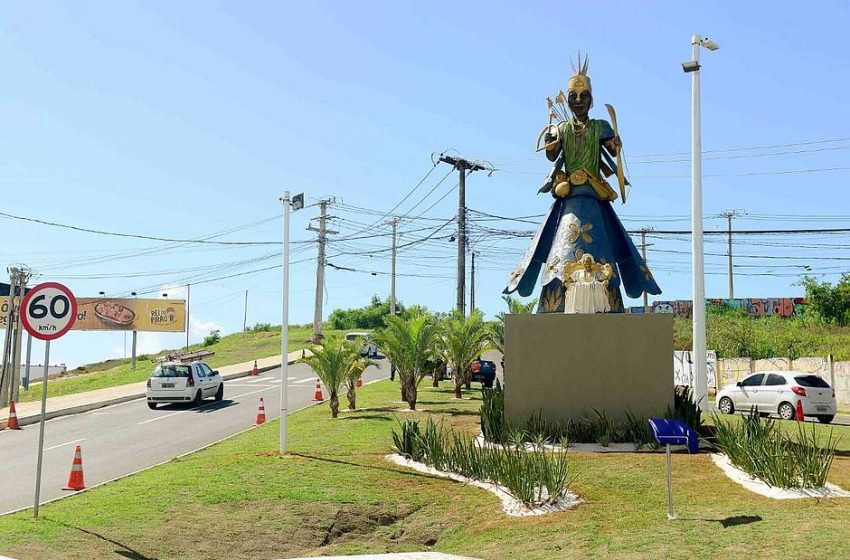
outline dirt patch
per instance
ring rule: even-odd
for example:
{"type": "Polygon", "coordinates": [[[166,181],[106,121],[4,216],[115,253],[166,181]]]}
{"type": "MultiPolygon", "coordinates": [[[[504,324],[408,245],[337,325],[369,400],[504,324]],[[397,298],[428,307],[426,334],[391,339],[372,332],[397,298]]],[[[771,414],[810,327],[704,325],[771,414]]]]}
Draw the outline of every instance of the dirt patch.
{"type": "MultiPolygon", "coordinates": [[[[272,558],[308,555],[329,546],[350,541],[387,540],[387,536],[379,533],[390,532],[418,509],[404,504],[398,506],[346,504],[338,505],[312,503],[264,501],[260,503],[245,504],[244,511],[234,512],[233,504],[220,504],[208,505],[193,512],[192,516],[186,516],[185,511],[172,517],[158,529],[144,536],[144,543],[138,543],[138,549],[152,551],[151,556],[205,558],[209,559],[256,558],[272,558]],[[162,542],[170,542],[169,550],[160,550],[162,542]],[[176,542],[170,537],[179,533],[184,537],[176,542]],[[209,531],[196,531],[191,528],[207,527],[209,531]],[[221,519],[230,519],[229,523],[221,523],[221,519]],[[233,519],[240,519],[242,523],[232,523],[233,519]]],[[[401,542],[418,542],[411,536],[401,542]]],[[[408,531],[402,531],[398,534],[403,537],[408,531]]]]}

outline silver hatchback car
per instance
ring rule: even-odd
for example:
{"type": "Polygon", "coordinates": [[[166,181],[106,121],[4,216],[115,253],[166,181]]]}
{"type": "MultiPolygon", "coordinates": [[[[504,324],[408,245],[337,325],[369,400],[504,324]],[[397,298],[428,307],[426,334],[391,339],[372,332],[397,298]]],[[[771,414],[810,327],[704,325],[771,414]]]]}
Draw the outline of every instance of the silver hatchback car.
{"type": "Polygon", "coordinates": [[[161,403],[184,403],[191,402],[196,406],[200,405],[203,398],[212,397],[217,401],[222,401],[224,392],[224,387],[222,378],[217,370],[212,370],[206,363],[198,361],[189,363],[166,362],[157,365],[147,382],[146,397],[149,408],[154,409],[161,403]]]}
{"type": "Polygon", "coordinates": [[[762,414],[776,413],[782,418],[788,420],[795,418],[797,403],[801,403],[804,416],[814,417],[823,423],[830,423],[834,418],[837,408],[834,389],[823,379],[815,375],[801,372],[785,371],[767,371],[752,374],[736,383],[725,386],[717,394],[717,407],[723,414],[733,414],[736,409],[747,411],[754,407],[762,414]]]}

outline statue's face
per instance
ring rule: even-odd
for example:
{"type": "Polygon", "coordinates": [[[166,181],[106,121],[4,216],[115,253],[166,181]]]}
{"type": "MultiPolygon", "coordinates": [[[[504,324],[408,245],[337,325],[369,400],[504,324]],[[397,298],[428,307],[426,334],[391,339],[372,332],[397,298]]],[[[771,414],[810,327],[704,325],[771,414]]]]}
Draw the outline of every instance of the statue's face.
{"type": "Polygon", "coordinates": [[[570,110],[578,117],[585,117],[588,113],[592,103],[592,96],[590,90],[584,90],[580,91],[570,90],[567,99],[570,110]]]}
{"type": "Polygon", "coordinates": [[[591,271],[592,265],[592,261],[588,258],[584,258],[583,261],[584,269],[589,272],[591,271]]]}

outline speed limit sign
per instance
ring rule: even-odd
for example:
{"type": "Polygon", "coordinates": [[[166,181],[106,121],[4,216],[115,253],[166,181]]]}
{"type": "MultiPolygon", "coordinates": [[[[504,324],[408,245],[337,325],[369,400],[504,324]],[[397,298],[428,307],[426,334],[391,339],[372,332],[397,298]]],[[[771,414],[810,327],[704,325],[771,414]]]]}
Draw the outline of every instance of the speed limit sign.
{"type": "Polygon", "coordinates": [[[40,501],[41,476],[42,472],[48,377],[51,341],[59,338],[71,329],[77,318],[77,302],[71,291],[63,285],[55,282],[46,282],[38,285],[28,292],[21,304],[20,318],[25,329],[34,337],[46,341],[45,348],[42,384],[41,409],[36,475],[34,510],[34,517],[38,518],[40,501]]]}
{"type": "Polygon", "coordinates": [[[38,285],[28,292],[22,303],[21,318],[24,327],[32,336],[42,340],[49,341],[61,337],[71,329],[77,317],[77,306],[76,299],[68,288],[61,284],[53,282],[46,282],[38,285]]]}

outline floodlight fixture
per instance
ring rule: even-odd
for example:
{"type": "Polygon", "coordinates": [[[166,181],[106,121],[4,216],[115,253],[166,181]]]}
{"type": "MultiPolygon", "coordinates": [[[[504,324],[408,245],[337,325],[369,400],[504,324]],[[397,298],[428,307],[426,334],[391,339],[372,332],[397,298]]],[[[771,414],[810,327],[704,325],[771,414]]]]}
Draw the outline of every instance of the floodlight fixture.
{"type": "Polygon", "coordinates": [[[681,64],[684,72],[687,73],[698,71],[702,66],[696,61],[689,61],[681,64]]]}

